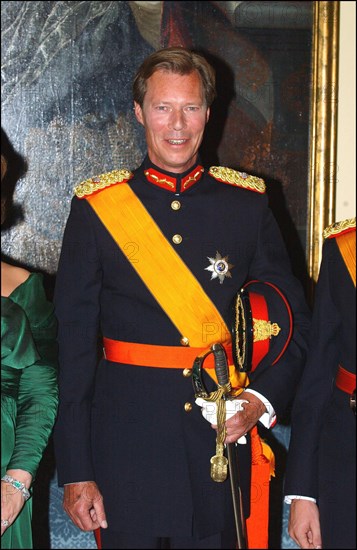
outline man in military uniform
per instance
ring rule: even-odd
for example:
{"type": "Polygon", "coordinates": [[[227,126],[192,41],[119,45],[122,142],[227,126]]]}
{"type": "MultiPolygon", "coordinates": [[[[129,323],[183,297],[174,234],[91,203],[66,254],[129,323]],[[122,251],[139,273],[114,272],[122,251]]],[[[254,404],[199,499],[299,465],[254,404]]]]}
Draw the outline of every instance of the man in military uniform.
{"type": "Polygon", "coordinates": [[[289,534],[301,548],[356,548],[356,429],[355,418],[356,404],[355,400],[356,378],[356,218],[333,224],[324,233],[325,239],[321,267],[317,285],[308,358],[292,413],[292,430],[288,458],[285,487],[286,501],[291,504],[289,527],[289,534]]]}
{"type": "Polygon", "coordinates": [[[87,180],[76,187],[64,237],[56,284],[55,303],[59,326],[60,364],[60,405],[55,437],[59,483],[65,486],[64,507],[77,526],[85,530],[99,530],[102,548],[235,548],[236,543],[230,481],[215,483],[210,476],[210,459],[215,451],[215,433],[195,402],[190,376],[194,359],[217,341],[224,345],[231,365],[232,353],[229,331],[232,298],[248,280],[270,281],[285,294],[294,314],[294,332],[285,353],[273,366],[263,360],[249,378],[243,373],[235,378],[235,390],[244,402],[242,410],[226,421],[227,443],[246,435],[246,443],[238,446],[245,516],[250,512],[251,431],[260,419],[269,428],[292,401],[304,362],[310,315],[300,285],[293,277],[280,233],[268,205],[263,180],[224,167],[205,168],[200,164],[199,149],[215,93],[214,71],[202,56],[182,48],[166,48],[146,58],[134,79],[134,107],[136,118],[146,131],[147,155],[137,171],[119,170],[87,180]],[[97,362],[98,335],[103,342],[104,356],[97,362]]]}

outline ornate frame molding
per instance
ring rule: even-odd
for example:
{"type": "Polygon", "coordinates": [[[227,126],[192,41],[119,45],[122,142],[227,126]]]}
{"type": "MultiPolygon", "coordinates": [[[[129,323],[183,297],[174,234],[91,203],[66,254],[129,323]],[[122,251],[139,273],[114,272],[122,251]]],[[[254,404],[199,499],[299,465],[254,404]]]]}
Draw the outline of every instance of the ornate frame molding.
{"type": "Polygon", "coordinates": [[[316,282],[318,276],[322,254],[323,236],[323,230],[335,220],[336,168],[337,138],[338,79],[339,29],[339,1],[314,1],[314,8],[312,56],[312,91],[310,137],[310,171],[309,178],[307,259],[309,272],[312,282],[316,282]]]}

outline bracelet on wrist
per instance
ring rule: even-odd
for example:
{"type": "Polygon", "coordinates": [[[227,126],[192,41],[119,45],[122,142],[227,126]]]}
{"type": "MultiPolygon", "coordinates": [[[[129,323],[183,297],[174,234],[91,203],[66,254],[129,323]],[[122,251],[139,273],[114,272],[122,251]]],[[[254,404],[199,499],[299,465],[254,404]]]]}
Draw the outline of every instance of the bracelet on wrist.
{"type": "Polygon", "coordinates": [[[22,493],[23,498],[24,498],[26,502],[30,497],[31,496],[30,491],[26,488],[24,483],[17,480],[11,476],[7,475],[4,475],[0,480],[10,484],[14,487],[14,488],[22,493]]]}

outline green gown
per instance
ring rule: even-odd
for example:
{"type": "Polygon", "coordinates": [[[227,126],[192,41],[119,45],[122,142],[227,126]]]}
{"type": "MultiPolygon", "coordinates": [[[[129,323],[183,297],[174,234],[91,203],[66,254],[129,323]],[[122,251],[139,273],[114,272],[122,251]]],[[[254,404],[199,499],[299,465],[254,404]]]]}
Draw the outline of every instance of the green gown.
{"type": "MultiPolygon", "coordinates": [[[[53,305],[47,301],[43,287],[42,274],[32,273],[25,282],[20,285],[7,297],[1,296],[1,477],[10,469],[22,469],[31,473],[34,478],[54,424],[58,402],[56,324],[53,305]]],[[[1,538],[1,548],[32,548],[31,518],[32,514],[32,497],[25,504],[12,526],[7,529],[1,538]]]]}

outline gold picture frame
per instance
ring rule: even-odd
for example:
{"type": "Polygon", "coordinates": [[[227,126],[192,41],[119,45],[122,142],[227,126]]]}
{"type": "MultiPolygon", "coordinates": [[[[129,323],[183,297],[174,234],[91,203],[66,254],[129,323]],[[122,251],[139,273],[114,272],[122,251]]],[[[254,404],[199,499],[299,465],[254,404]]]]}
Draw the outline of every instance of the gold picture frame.
{"type": "Polygon", "coordinates": [[[312,285],[317,279],[322,255],[323,235],[324,228],[335,221],[336,169],[337,134],[338,80],[339,28],[339,1],[314,1],[314,7],[312,57],[312,87],[311,110],[310,139],[310,163],[308,209],[307,263],[312,285]]]}

